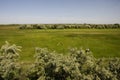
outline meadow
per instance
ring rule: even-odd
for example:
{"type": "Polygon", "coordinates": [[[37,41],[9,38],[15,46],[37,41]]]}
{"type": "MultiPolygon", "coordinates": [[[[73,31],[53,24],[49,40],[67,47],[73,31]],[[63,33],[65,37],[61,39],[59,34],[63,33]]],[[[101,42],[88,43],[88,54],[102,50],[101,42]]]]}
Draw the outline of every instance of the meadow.
{"type": "Polygon", "coordinates": [[[2,46],[6,40],[7,41],[11,43],[11,44],[15,44],[21,46],[22,46],[22,52],[20,52],[20,60],[23,61],[33,61],[34,59],[34,57],[33,57],[35,53],[35,47],[47,48],[51,51],[55,51],[62,54],[69,54],[69,49],[71,48],[75,48],[75,47],[79,48],[83,48],[84,49],[89,48],[93,53],[93,54],[96,58],[105,57],[120,57],[120,29],[41,29],[43,30],[35,29],[28,29],[22,30],[18,29],[18,26],[1,26],[0,29],[0,46],[2,46]]]}

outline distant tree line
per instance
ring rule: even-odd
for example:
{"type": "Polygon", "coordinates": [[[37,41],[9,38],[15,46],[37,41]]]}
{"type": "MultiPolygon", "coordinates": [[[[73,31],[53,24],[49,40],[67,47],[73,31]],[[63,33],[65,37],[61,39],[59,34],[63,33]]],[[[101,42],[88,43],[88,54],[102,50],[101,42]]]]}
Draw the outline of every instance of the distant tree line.
{"type": "Polygon", "coordinates": [[[0,24],[0,27],[7,26],[9,27],[14,26],[19,26],[21,24],[0,24]]]}
{"type": "Polygon", "coordinates": [[[120,28],[120,24],[23,24],[25,25],[21,25],[20,24],[19,29],[113,29],[120,28]]]}

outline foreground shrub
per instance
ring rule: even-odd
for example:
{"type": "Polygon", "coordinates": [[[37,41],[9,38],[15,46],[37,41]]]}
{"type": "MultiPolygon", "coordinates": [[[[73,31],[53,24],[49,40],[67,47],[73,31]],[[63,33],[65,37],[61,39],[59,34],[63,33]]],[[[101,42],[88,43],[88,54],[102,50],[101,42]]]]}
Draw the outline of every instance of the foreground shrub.
{"type": "MultiPolygon", "coordinates": [[[[21,62],[17,63],[17,61],[19,57],[19,52],[21,47],[14,44],[12,45],[6,41],[6,43],[1,47],[0,52],[0,80],[120,80],[120,58],[100,58],[96,59],[93,55],[90,49],[82,50],[84,49],[80,49],[74,48],[69,50],[71,51],[66,55],[59,54],[54,51],[52,52],[50,51],[46,48],[36,48],[35,53],[35,62],[30,64],[26,66],[21,66],[21,62]],[[28,68],[25,68],[26,67],[28,68]]],[[[26,65],[25,63],[24,65],[26,65]]]]}
{"type": "MultiPolygon", "coordinates": [[[[116,77],[119,73],[118,72],[116,76],[116,73],[115,75],[109,70],[110,68],[108,65],[109,62],[114,63],[109,60],[107,61],[108,60],[104,60],[104,58],[98,59],[95,58],[90,51],[86,50],[82,50],[82,49],[80,50],[76,49],[72,49],[71,52],[71,57],[74,58],[75,62],[79,64],[79,72],[80,70],[83,77],[83,78],[79,80],[119,80],[120,78],[116,77]]],[[[120,65],[118,66],[116,67],[120,69],[120,65]]],[[[120,61],[119,59],[117,62],[118,64],[120,61]]],[[[114,67],[115,69],[115,66],[114,67]]]]}
{"type": "Polygon", "coordinates": [[[18,50],[19,52],[21,47],[19,46],[14,45],[16,44],[10,45],[11,44],[6,41],[5,45],[2,46],[0,50],[0,80],[18,80],[20,78],[20,74],[21,70],[20,72],[21,69],[19,65],[20,64],[16,64],[17,58],[19,57],[18,50]]]}
{"type": "Polygon", "coordinates": [[[50,52],[48,49],[44,48],[37,48],[36,50],[36,54],[35,56],[36,60],[35,62],[30,69],[28,73],[28,78],[31,80],[119,80],[120,78],[120,60],[118,57],[117,60],[115,58],[111,59],[102,58],[98,59],[95,58],[92,54],[89,49],[84,50],[82,49],[77,49],[75,48],[71,49],[69,55],[56,54],[55,52],[50,52]],[[114,64],[114,60],[116,61],[114,64]]]}
{"type": "Polygon", "coordinates": [[[36,60],[33,66],[31,67],[30,72],[27,73],[29,73],[28,76],[30,80],[38,80],[36,79],[41,80],[68,80],[66,79],[70,80],[68,79],[76,80],[80,80],[81,76],[81,74],[78,67],[77,63],[75,63],[73,59],[72,60],[69,56],[57,55],[57,54],[53,52],[49,52],[48,49],[44,48],[37,48],[36,55],[35,54],[36,60]]]}

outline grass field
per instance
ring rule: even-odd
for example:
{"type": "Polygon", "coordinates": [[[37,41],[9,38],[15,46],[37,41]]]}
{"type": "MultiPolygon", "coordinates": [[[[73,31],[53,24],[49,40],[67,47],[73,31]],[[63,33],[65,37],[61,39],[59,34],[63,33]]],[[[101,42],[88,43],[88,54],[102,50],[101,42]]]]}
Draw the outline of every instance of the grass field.
{"type": "Polygon", "coordinates": [[[53,51],[55,50],[57,52],[66,54],[67,53],[69,48],[74,48],[74,47],[86,49],[84,48],[90,48],[90,49],[93,53],[95,57],[120,57],[120,29],[71,29],[59,30],[61,29],[55,30],[39,30],[35,29],[29,30],[31,29],[25,30],[20,30],[16,27],[11,27],[3,26],[5,27],[0,27],[0,46],[2,46],[6,40],[10,42],[12,44],[14,44],[22,46],[22,51],[20,54],[21,57],[20,58],[21,61],[33,61],[34,58],[33,58],[35,47],[45,47],[53,51]]]}

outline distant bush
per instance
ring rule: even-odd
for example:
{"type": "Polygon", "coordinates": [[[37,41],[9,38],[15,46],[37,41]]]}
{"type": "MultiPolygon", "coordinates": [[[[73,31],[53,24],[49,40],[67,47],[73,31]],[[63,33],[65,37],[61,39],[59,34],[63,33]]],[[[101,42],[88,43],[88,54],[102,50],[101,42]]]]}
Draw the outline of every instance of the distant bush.
{"type": "Polygon", "coordinates": [[[19,29],[26,29],[26,25],[21,25],[20,24],[19,29]]]}

